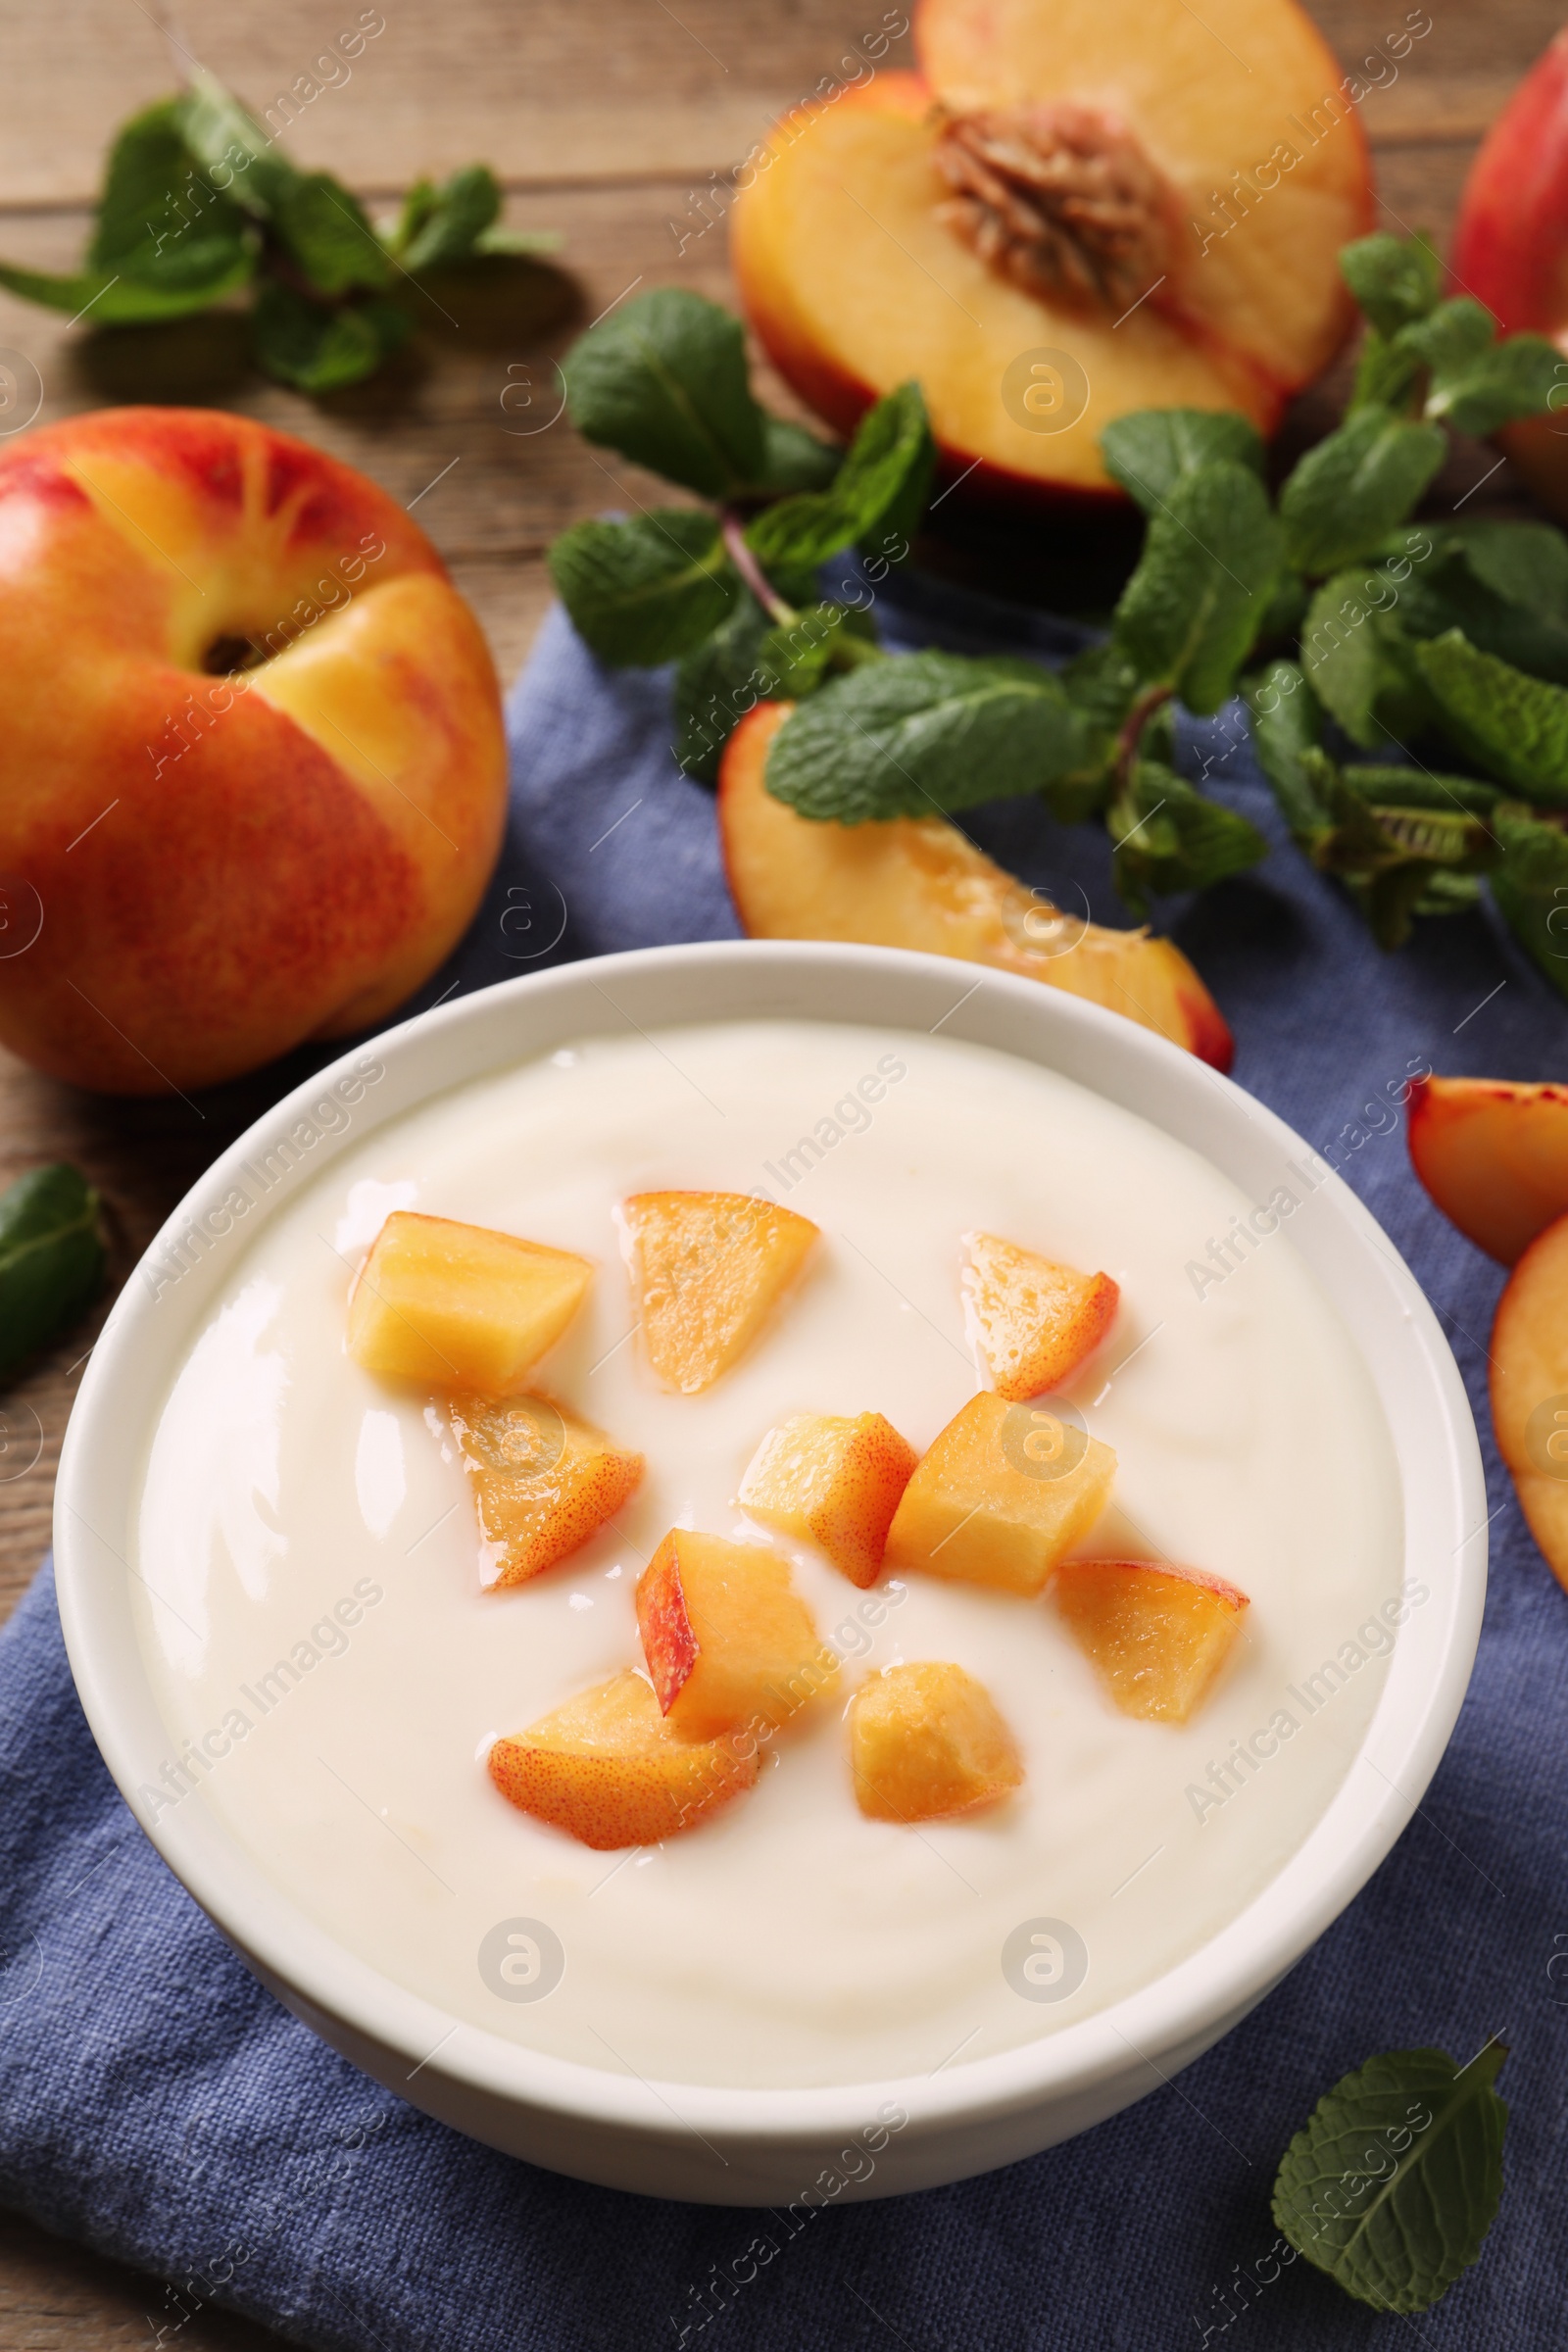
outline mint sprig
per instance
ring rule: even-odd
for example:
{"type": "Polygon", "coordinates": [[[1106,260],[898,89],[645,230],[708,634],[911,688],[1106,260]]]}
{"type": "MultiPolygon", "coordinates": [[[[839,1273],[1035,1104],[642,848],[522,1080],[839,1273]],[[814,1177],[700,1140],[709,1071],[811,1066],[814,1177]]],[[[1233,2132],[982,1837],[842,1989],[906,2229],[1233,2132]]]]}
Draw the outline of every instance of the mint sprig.
{"type": "Polygon", "coordinates": [[[110,327],[184,318],[249,293],[252,352],[263,370],[297,389],[318,395],[375,372],[414,330],[399,290],[418,273],[504,253],[552,250],[558,239],[499,229],[500,184],[484,165],[466,167],[439,189],[420,181],[384,233],[372,223],[357,198],[329,172],[300,171],[260,122],[210,74],[198,70],[187,89],[139,113],[122,126],[111,148],[89,246],[79,271],[48,274],[0,263],[0,283],[25,299],[110,327]]]}
{"type": "Polygon", "coordinates": [[[1292,2245],[1352,2296],[1378,2311],[1407,2315],[1426,2311],[1478,2259],[1500,2203],[1506,2109],[1494,2084],[1508,2052],[1495,2038],[1464,2067],[1437,2048],[1403,2050],[1377,2056],[1334,2084],[1291,2142],[1280,2167],[1273,2194],[1273,2220],[1292,2245]]]}

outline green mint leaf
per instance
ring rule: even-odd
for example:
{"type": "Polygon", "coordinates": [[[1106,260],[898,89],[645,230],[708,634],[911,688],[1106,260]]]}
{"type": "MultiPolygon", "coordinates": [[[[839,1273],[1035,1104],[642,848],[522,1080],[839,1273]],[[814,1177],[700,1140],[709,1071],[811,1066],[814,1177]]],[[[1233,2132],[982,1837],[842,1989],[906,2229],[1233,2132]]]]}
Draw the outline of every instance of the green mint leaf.
{"type": "Polygon", "coordinates": [[[1457,744],[1497,781],[1515,788],[1533,801],[1568,807],[1568,690],[1534,677],[1472,646],[1457,630],[1414,646],[1411,652],[1445,725],[1457,744]]]}
{"type": "Polygon", "coordinates": [[[1301,628],[1300,662],[1313,692],[1353,741],[1367,748],[1386,746],[1417,725],[1429,710],[1414,662],[1398,622],[1395,585],[1382,569],[1357,567],[1341,572],[1322,584],[1314,596],[1301,628]]]}
{"type": "Polygon", "coordinates": [[[88,311],[92,321],[106,325],[151,322],[186,316],[205,308],[248,279],[253,266],[248,255],[234,272],[201,288],[169,288],[122,275],[118,283],[100,273],[53,274],[0,264],[0,285],[22,298],[74,318],[88,311]]]}
{"type": "Polygon", "coordinates": [[[1425,414],[1444,420],[1458,431],[1475,436],[1491,434],[1506,423],[1544,413],[1560,378],[1561,356],[1553,344],[1537,335],[1519,334],[1498,342],[1464,365],[1435,375],[1425,414]]]}
{"type": "Polygon", "coordinates": [[[1239,463],[1261,477],[1264,454],[1262,440],[1249,420],[1232,412],[1172,409],[1141,412],[1112,420],[1099,439],[1106,468],[1147,514],[1155,514],[1179,481],[1201,466],[1221,461],[1239,463]]]}
{"type": "Polygon", "coordinates": [[[1500,788],[1469,777],[1446,775],[1400,764],[1360,765],[1347,764],[1340,770],[1345,786],[1376,809],[1431,810],[1443,813],[1486,817],[1503,798],[1500,788]]]}
{"type": "Polygon", "coordinates": [[[721,307],[684,289],[662,288],[638,297],[612,312],[578,340],[564,362],[570,419],[586,438],[706,497],[726,500],[760,481],[767,456],[762,414],[750,389],[741,322],[721,307]]]}
{"type": "Polygon", "coordinates": [[[777,697],[777,681],[761,658],[773,625],[750,593],[737,582],[730,612],[720,624],[678,661],[672,687],[674,737],[670,749],[679,769],[694,780],[710,785],[716,783],[722,753],[734,728],[759,703],[777,697]]]}
{"type": "Polygon", "coordinates": [[[909,381],[878,401],[862,420],[830,489],[791,497],[761,512],[747,528],[746,540],[766,573],[786,567],[808,569],[879,530],[897,508],[904,512],[911,485],[922,506],[934,461],[934,448],[919,388],[909,381]]]}
{"type": "Polygon", "coordinates": [[[795,621],[771,629],[762,644],[760,661],[771,681],[769,693],[798,702],[817,691],[830,675],[860,666],[865,662],[882,658],[871,614],[831,603],[817,603],[799,613],[795,621]]]}
{"type": "Polygon", "coordinates": [[[396,232],[397,242],[394,248],[404,268],[412,273],[449,266],[471,258],[481,237],[498,220],[502,200],[499,182],[487,166],[477,164],[459,170],[439,190],[421,182],[417,213],[410,212],[411,191],[396,232]]]}
{"type": "Polygon", "coordinates": [[[1403,238],[1380,231],[1345,246],[1340,255],[1341,271],[1357,304],[1381,335],[1393,338],[1405,325],[1429,316],[1441,299],[1445,271],[1440,256],[1423,237],[1403,238]]]}
{"type": "Polygon", "coordinates": [[[180,101],[165,101],[146,110],[123,125],[111,151],[85,270],[108,280],[133,281],[167,298],[160,315],[203,308],[250,277],[253,267],[252,236],[241,209],[216,193],[198,168],[184,138],[180,101]]]}
{"type": "Polygon", "coordinates": [[[192,74],[190,89],[179,102],[185,139],[213,187],[257,220],[268,220],[301,176],[264,126],[206,71],[198,68],[192,74]]]}
{"type": "Polygon", "coordinates": [[[1504,804],[1490,820],[1500,847],[1500,859],[1489,877],[1492,894],[1500,913],[1543,973],[1561,994],[1568,997],[1568,837],[1558,828],[1504,804]]]}
{"type": "Polygon", "coordinates": [[[1413,909],[1414,915],[1443,917],[1471,911],[1480,904],[1483,883],[1478,875],[1439,868],[1433,875],[1413,909]]]}
{"type": "Polygon", "coordinates": [[[1297,662],[1279,659],[1249,683],[1246,692],[1258,760],[1286,821],[1297,840],[1308,844],[1329,822],[1328,812],[1316,788],[1312,762],[1308,757],[1319,746],[1323,710],[1297,662]]]}
{"type": "Polygon", "coordinates": [[[261,285],[251,318],[252,343],[258,366],[277,380],[314,396],[360,381],[374,372],[412,332],[409,318],[393,303],[377,300],[328,307],[314,303],[274,280],[261,285]]]}
{"type": "Polygon", "coordinates": [[[1000,659],[975,661],[933,651],[866,663],[833,682],[796,710],[771,745],[766,779],[768,790],[807,818],[850,823],[951,810],[1040,789],[1082,763],[1084,728],[1056,678],[1029,662],[1000,659]]]}
{"type": "Polygon", "coordinates": [[[1415,505],[1442,465],[1446,451],[1446,436],[1436,424],[1409,421],[1375,407],[1360,409],[1301,459],[1285,484],[1278,501],[1289,560],[1303,572],[1320,577],[1372,553],[1415,505]]]}
{"type": "Polygon", "coordinates": [[[1142,558],[1117,606],[1114,636],[1149,683],[1170,683],[1192,710],[1202,715],[1218,710],[1234,689],[1237,674],[1266,612],[1281,561],[1281,536],[1261,482],[1249,466],[1221,459],[1181,476],[1151,519],[1142,558]]]}
{"type": "Polygon", "coordinates": [[[1069,697],[1092,729],[1107,737],[1114,735],[1129,715],[1143,681],[1139,667],[1113,636],[1075,655],[1057,674],[1069,697]]]}
{"type": "Polygon", "coordinates": [[[1402,333],[1390,337],[1369,326],[1359,354],[1348,415],[1371,406],[1408,415],[1427,370],[1421,355],[1404,341],[1402,333]]]}
{"type": "Polygon", "coordinates": [[[1497,597],[1523,611],[1548,613],[1552,618],[1568,625],[1568,536],[1545,521],[1478,520],[1446,527],[1433,533],[1442,548],[1458,550],[1472,575],[1497,597]]]}
{"type": "Polygon", "coordinates": [[[655,666],[693,652],[730,613],[739,589],[714,516],[696,509],[662,509],[620,522],[590,521],[572,527],[553,544],[548,557],[553,579],[577,632],[602,661],[616,665],[655,666]]]}
{"type": "MultiPolygon", "coordinates": [[[[1437,378],[1467,370],[1480,355],[1493,349],[1497,328],[1492,313],[1475,298],[1464,296],[1442,302],[1429,316],[1402,328],[1397,339],[1402,347],[1418,355],[1437,378]]],[[[1430,400],[1427,413],[1435,413],[1430,400]]]]}
{"type": "Polygon", "coordinates": [[[0,1378],[5,1377],[83,1308],[100,1286],[106,1259],[99,1225],[99,1195],[73,1166],[61,1162],[29,1171],[0,1196],[0,1378]]]}
{"type": "Polygon", "coordinates": [[[769,492],[789,493],[825,490],[832,482],[844,459],[843,451],[825,443],[799,424],[763,413],[764,453],[757,486],[769,492]]]}
{"type": "Polygon", "coordinates": [[[299,176],[274,209],[271,220],[277,237],[299,270],[324,294],[341,295],[357,290],[377,291],[391,282],[391,265],[364,210],[356,198],[327,172],[314,172],[299,176]]]}
{"type": "Polygon", "coordinates": [[[1113,871],[1119,894],[1140,917],[1147,915],[1149,895],[1198,890],[1254,865],[1268,853],[1265,838],[1247,817],[1204,797],[1173,769],[1156,760],[1137,760],[1127,785],[1108,808],[1106,822],[1114,845],[1113,871]]]}
{"type": "Polygon", "coordinates": [[[1462,2069],[1443,2050],[1421,2049],[1387,2053],[1346,2076],[1326,2094],[1286,2151],[1275,2185],[1272,2211],[1277,2226],[1297,2249],[1355,2298],[1380,2311],[1406,2314],[1427,2310],[1479,2256],[1500,2200],[1506,2108],[1493,2085],[1507,2052],[1494,2040],[1462,2069]]]}
{"type": "Polygon", "coordinates": [[[1411,566],[1395,566],[1409,573],[1398,590],[1397,618],[1408,638],[1435,638],[1457,628],[1472,645],[1536,675],[1568,685],[1568,545],[1557,530],[1543,523],[1479,522],[1468,525],[1428,525],[1420,535],[1429,553],[1411,566]]]}

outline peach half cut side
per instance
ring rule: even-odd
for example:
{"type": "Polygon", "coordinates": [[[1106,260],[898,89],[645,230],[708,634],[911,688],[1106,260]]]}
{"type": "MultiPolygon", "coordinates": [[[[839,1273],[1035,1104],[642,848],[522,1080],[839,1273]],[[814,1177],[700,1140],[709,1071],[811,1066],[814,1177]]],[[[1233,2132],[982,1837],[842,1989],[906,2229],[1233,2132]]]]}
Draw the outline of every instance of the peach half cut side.
{"type": "Polygon", "coordinates": [[[1228,1656],[1250,1603],[1247,1595],[1225,1581],[1201,1571],[1161,1563],[1084,1558],[1062,1562],[1052,1589],[1055,1604],[1116,1706],[1125,1714],[1147,1720],[1184,1723],[1201,1700],[1228,1656]]]}
{"type": "Polygon", "coordinates": [[[638,1623],[650,1675],[665,1719],[681,1736],[700,1740],[742,1729],[776,1730],[838,1686],[840,1661],[819,1637],[809,1609],[794,1589],[788,1564],[768,1550],[678,1528],[667,1533],[639,1581],[635,1594],[638,1623]]]}
{"type": "Polygon", "coordinates": [[[630,1670],[583,1693],[515,1736],[496,1740],[488,1754],[488,1772],[498,1790],[514,1806],[599,1851],[651,1844],[697,1827],[756,1783],[760,1764],[756,1747],[729,1740],[696,1741],[681,1739],[664,1721],[653,1690],[641,1676],[630,1670]]]}
{"type": "Polygon", "coordinates": [[[1117,1312],[1119,1286],[1102,1272],[1088,1276],[995,1235],[976,1232],[963,1237],[969,1259],[963,1275],[965,1305],[974,1338],[990,1369],[996,1394],[1007,1401],[1025,1400],[1065,1384],[1103,1338],[1117,1312]]]}
{"type": "Polygon", "coordinates": [[[1024,1770],[1015,1740],[985,1687],[956,1663],[923,1662],[888,1666],[859,1685],[849,1709],[850,1756],[857,1802],[867,1818],[905,1824],[963,1815],[995,1804],[1022,1784],[1024,1770]]]}
{"type": "Polygon", "coordinates": [[[434,1386],[460,1386],[497,1396],[520,1388],[531,1368],[564,1331],[586,1295],[596,1269],[587,1258],[496,1230],[411,1211],[395,1211],[386,1219],[353,1286],[348,1306],[348,1351],[370,1373],[434,1386]]]}
{"type": "Polygon", "coordinates": [[[1434,1202],[1470,1241],[1501,1263],[1512,1266],[1538,1235],[1568,1210],[1568,1088],[1554,1084],[1430,1076],[1413,1081],[1408,1094],[1408,1145],[1415,1171],[1434,1202]]]}
{"type": "Polygon", "coordinates": [[[663,1387],[687,1396],[707,1389],[752,1347],[783,1294],[793,1285],[819,1231],[813,1223],[760,1197],[723,1193],[668,1191],[630,1196],[621,1206],[634,1301],[648,1361],[663,1387]]]}
{"type": "Polygon", "coordinates": [[[1562,1585],[1568,1590],[1568,1218],[1567,1214],[1542,1232],[1521,1256],[1503,1292],[1492,1329],[1490,1384],[1494,1427],[1499,1453],[1511,1474],[1525,1517],[1545,1559],[1562,1585]]]}
{"type": "Polygon", "coordinates": [[[976,849],[956,827],[941,817],[902,818],[851,826],[806,819],[766,790],[768,747],[795,706],[768,702],[749,712],[730,737],[721,761],[717,813],[727,879],[742,923],[752,938],[834,940],[901,948],[978,962],[1063,990],[1138,1022],[1226,1072],[1235,1048],[1230,1029],[1195,968],[1176,946],[1142,929],[1119,931],[1067,918],[976,849]]]}
{"type": "Polygon", "coordinates": [[[891,73],[781,121],[731,211],[732,259],[747,310],[763,345],[796,391],[842,431],[875,399],[911,376],[922,384],[939,448],[954,475],[979,466],[978,486],[1075,501],[1116,496],[1099,457],[1098,437],[1115,416],[1161,405],[1242,410],[1267,434],[1293,392],[1322,372],[1354,318],[1338,267],[1339,248],[1372,225],[1366,141],[1331,51],[1294,0],[1223,0],[1217,10],[1130,9],[1101,0],[926,0],[915,28],[921,73],[891,73]],[[1025,266],[1032,195],[1050,189],[1048,248],[1069,247],[1066,274],[1025,266]],[[977,149],[956,195],[954,143],[977,149]]]}
{"type": "Polygon", "coordinates": [[[744,1476],[737,1498],[741,1508],[765,1525],[817,1544],[850,1581],[863,1590],[880,1574],[888,1529],[919,1456],[881,1414],[869,1412],[855,1416],[796,1414],[767,1432],[744,1476]]]}
{"type": "Polygon", "coordinates": [[[471,1486],[489,1572],[482,1580],[492,1589],[511,1588],[532,1580],[586,1544],[633,1494],[646,1469],[643,1455],[627,1449],[546,1395],[500,1398],[459,1393],[437,1400],[457,1442],[471,1486]]]}

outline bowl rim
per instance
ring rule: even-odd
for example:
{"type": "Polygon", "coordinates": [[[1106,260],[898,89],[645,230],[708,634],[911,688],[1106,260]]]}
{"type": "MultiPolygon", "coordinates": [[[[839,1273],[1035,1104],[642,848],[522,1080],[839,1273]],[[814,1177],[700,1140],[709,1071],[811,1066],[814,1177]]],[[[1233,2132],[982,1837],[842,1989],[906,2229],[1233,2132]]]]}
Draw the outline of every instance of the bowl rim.
{"type": "MultiPolygon", "coordinates": [[[[219,1156],[164,1223],[115,1302],[89,1362],[62,1447],[54,1519],[57,1584],[67,1649],[87,1721],[122,1794],[164,1861],[227,1937],[330,2040],[332,2023],[421,2076],[539,2114],[669,2139],[673,2129],[776,2152],[857,2132],[889,2101],[919,2133],[1064,2102],[1141,2068],[1152,2090],[1226,2030],[1296,1963],[1365,1884],[1412,1817],[1448,1740],[1470,1679],[1485,1599],[1488,1521],[1480,1447],[1459,1370],[1425,1295],[1370,1212],[1334,1171],[1315,1180],[1310,1227],[1355,1263],[1359,1298],[1422,1394],[1405,1441],[1390,1426],[1403,1490],[1407,1574],[1415,1502],[1426,1533],[1449,1538],[1447,1588],[1400,1628],[1371,1718],[1322,1815],[1256,1896],[1170,1970],[1071,2025],[933,2075],[765,2088],[647,2080],[550,2055],[465,2022],[348,1951],[278,1888],[204,1804],[171,1803],[148,1820],[137,1788],[154,1702],[137,1640],[125,1641],[132,1568],[100,1529],[110,1520],[126,1541],[139,1478],[101,1470],[122,1396],[148,1392],[137,1366],[166,1284],[169,1255],[238,1176],[310,1119],[311,1104],[371,1064],[390,1077],[423,1057],[442,1073],[402,1093],[395,1084],[302,1171],[313,1182],[340,1149],[457,1086],[546,1054],[568,1037],[643,1032],[618,1000],[691,980],[710,1006],[772,987],[778,1007],[685,1013],[681,1025],[774,1017],[915,1029],[916,1018],[866,1010],[857,998],[902,1004],[910,1017],[955,998],[935,1026],[961,1043],[991,1012],[1040,1045],[1032,1055],[1096,1090],[1165,1128],[1155,1105],[1178,1106],[1216,1141],[1198,1146],[1234,1183],[1244,1181],[1220,1154],[1296,1166],[1318,1156],[1297,1132],[1232,1081],[1127,1018],[1038,981],[910,951],[828,942],[700,942],[581,959],[465,995],[355,1046],[285,1095],[219,1156]],[[452,1074],[458,1040],[509,1026],[549,1030],[452,1074]],[[792,1004],[831,988],[833,1010],[792,1004]]],[[[197,1260],[183,1323],[193,1328],[221,1278],[221,1250],[197,1260]]],[[[300,1187],[286,1180],[244,1233],[245,1243],[300,1187]]],[[[657,1028],[677,1023],[638,1004],[657,1028]]]]}

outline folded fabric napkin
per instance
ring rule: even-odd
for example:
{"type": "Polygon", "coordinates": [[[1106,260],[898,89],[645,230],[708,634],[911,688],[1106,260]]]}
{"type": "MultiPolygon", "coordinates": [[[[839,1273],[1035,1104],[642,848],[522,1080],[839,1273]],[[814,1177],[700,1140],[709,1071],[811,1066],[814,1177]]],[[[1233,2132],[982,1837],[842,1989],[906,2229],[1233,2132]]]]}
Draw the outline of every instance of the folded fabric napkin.
{"type": "MultiPolygon", "coordinates": [[[[1487,1444],[1494,1539],[1493,1585],[1476,1677],[1450,1751],[1395,1851],[1360,1897],[1252,2017],[1172,2084],[1079,2139],[1006,2171],[920,2196],[820,2213],[794,2233],[774,2217],[656,2202],[584,2186],[498,2155],[434,2123],[355,2073],[264,1992],[168,1873],[115,1791],[78,1712],[45,1574],[0,1640],[0,2200],[148,2271],[149,2334],[172,2334],[207,2300],[232,2305],[310,2344],[392,2352],[647,2352],[654,2346],[1017,2348],[1155,2352],[1218,2341],[1301,2352],[1393,2339],[1393,2324],[1352,2303],[1303,2261],[1280,2262],[1268,2200],[1278,2156],[1327,2085],[1378,2049],[1436,2043],[1466,2059],[1495,2031],[1509,2041],[1507,2190],[1483,2261],[1414,2331],[1430,2346],[1556,2352],[1563,2339],[1562,2163],[1568,2116],[1568,1601],[1539,1557],[1489,1445],[1484,1350],[1499,1271],[1449,1230],[1414,1183],[1394,1103],[1410,1065],[1561,1077],[1568,1010],[1481,915],[1431,926],[1399,956],[1382,957],[1341,897],[1285,844],[1233,715],[1187,733],[1186,765],[1262,824],[1278,845],[1262,869],[1214,891],[1177,929],[1238,1032],[1237,1075],[1341,1167],[1415,1268],[1451,1336],[1487,1444]]],[[[710,797],[672,770],[664,680],[599,670],[556,613],[511,702],[514,816],[501,872],[468,941],[423,1001],[581,953],[738,934],[717,858],[710,797]]],[[[1086,890],[1096,915],[1114,917],[1103,840],[1014,803],[974,816],[975,836],[1032,881],[1086,890]]],[[[891,616],[902,640],[1067,651],[1071,631],[907,582],[891,616]]]]}

